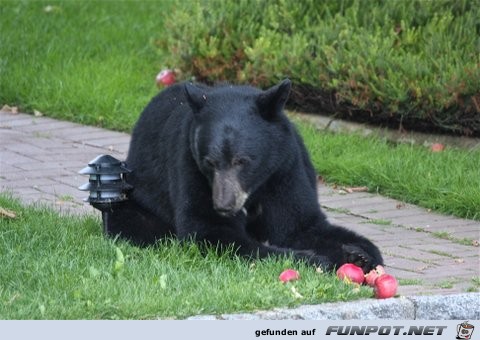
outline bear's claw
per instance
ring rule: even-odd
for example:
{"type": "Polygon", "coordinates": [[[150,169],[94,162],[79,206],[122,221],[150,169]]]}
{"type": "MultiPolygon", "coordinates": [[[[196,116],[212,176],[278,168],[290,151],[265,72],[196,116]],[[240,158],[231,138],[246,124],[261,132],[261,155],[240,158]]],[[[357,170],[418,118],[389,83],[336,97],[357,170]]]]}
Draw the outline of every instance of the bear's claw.
{"type": "Polygon", "coordinates": [[[373,257],[368,254],[365,250],[358,246],[352,245],[343,245],[342,248],[344,252],[344,258],[346,263],[352,263],[361,268],[365,272],[363,273],[367,273],[378,265],[375,261],[373,257]]]}

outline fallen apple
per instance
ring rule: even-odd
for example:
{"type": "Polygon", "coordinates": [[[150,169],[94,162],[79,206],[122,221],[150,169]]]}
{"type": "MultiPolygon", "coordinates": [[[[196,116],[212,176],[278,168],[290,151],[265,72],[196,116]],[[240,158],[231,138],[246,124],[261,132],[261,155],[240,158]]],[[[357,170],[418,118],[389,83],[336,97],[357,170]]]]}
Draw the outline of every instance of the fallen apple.
{"type": "Polygon", "coordinates": [[[360,284],[363,283],[364,279],[365,279],[363,271],[361,268],[355,265],[350,263],[346,263],[339,267],[336,273],[338,278],[342,280],[346,280],[360,284]]]}
{"type": "Polygon", "coordinates": [[[444,150],[445,146],[443,144],[439,143],[435,143],[431,145],[431,151],[434,152],[440,152],[444,150]]]}
{"type": "Polygon", "coordinates": [[[158,86],[167,86],[172,85],[176,80],[175,73],[173,70],[167,69],[163,69],[156,77],[156,82],[158,86]]]}
{"type": "Polygon", "coordinates": [[[380,265],[378,265],[373,269],[369,272],[370,273],[365,274],[365,283],[370,286],[373,287],[374,287],[375,281],[378,277],[386,273],[384,267],[380,265]]]}
{"type": "Polygon", "coordinates": [[[379,299],[384,299],[392,297],[395,295],[397,290],[398,284],[397,280],[391,275],[387,274],[383,274],[378,277],[375,281],[374,289],[375,297],[379,299]]]}
{"type": "Polygon", "coordinates": [[[281,281],[284,283],[294,280],[298,280],[300,277],[300,275],[298,271],[291,269],[286,269],[280,274],[279,279],[281,281]]]}

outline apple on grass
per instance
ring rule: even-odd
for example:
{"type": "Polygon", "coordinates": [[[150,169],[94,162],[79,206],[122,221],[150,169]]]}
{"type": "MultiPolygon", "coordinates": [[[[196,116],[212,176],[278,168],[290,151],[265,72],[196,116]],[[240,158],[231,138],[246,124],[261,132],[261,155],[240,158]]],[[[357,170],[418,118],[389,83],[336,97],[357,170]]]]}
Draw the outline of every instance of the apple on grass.
{"type": "Polygon", "coordinates": [[[355,265],[350,263],[346,263],[339,267],[336,273],[338,278],[342,279],[340,280],[345,280],[361,284],[363,283],[365,278],[364,275],[363,270],[359,267],[355,265]]]}
{"type": "Polygon", "coordinates": [[[175,83],[176,79],[174,70],[169,69],[163,69],[156,77],[156,82],[158,86],[169,86],[175,83]]]}
{"type": "Polygon", "coordinates": [[[431,151],[434,152],[440,152],[444,150],[445,149],[445,145],[440,143],[433,143],[430,148],[431,151]]]}
{"type": "Polygon", "coordinates": [[[378,265],[373,269],[369,272],[370,273],[365,274],[365,283],[370,286],[373,287],[374,287],[375,281],[377,278],[383,274],[387,273],[382,265],[378,265]]]}
{"type": "Polygon", "coordinates": [[[373,288],[375,297],[379,299],[386,299],[395,296],[398,287],[398,283],[394,276],[386,274],[384,266],[378,265],[366,275],[361,268],[351,263],[346,263],[338,268],[336,273],[337,277],[348,282],[353,282],[359,284],[365,283],[373,288]]]}
{"type": "Polygon", "coordinates": [[[300,277],[300,275],[298,271],[291,269],[286,269],[280,274],[279,279],[281,281],[284,283],[295,280],[298,280],[300,277]]]}

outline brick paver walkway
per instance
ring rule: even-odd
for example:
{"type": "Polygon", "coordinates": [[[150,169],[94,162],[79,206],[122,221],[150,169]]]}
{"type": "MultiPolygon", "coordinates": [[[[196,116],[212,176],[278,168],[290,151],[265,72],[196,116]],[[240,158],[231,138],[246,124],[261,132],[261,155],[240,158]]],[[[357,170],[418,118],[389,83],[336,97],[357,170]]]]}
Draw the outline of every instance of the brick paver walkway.
{"type": "MultiPolygon", "coordinates": [[[[370,193],[360,192],[349,193],[324,185],[319,186],[320,201],[331,221],[362,233],[378,244],[384,254],[387,270],[401,280],[400,295],[433,294],[447,294],[470,291],[475,287],[477,292],[480,273],[480,260],[478,242],[480,238],[480,222],[436,214],[421,208],[370,193]]],[[[25,202],[44,202],[52,205],[61,212],[80,213],[99,213],[81,200],[87,195],[76,188],[87,181],[87,177],[78,175],[78,171],[99,154],[109,154],[120,159],[125,159],[130,137],[126,134],[47,118],[28,115],[0,112],[0,191],[11,191],[25,202]]]]}

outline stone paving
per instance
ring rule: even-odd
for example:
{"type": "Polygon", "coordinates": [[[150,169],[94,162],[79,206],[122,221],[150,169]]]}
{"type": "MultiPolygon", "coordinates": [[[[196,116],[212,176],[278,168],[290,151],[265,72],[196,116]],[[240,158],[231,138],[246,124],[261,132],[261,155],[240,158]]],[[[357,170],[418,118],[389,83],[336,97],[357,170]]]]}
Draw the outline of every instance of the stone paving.
{"type": "MultiPolygon", "coordinates": [[[[400,279],[399,294],[404,296],[433,294],[440,295],[478,291],[480,272],[480,249],[477,244],[480,237],[480,222],[437,214],[415,206],[367,192],[349,192],[348,188],[338,188],[320,184],[319,189],[320,202],[332,222],[352,229],[367,236],[379,246],[384,255],[387,271],[400,279]]],[[[87,195],[76,188],[88,180],[85,176],[77,175],[78,171],[99,154],[109,154],[122,160],[126,157],[130,135],[32,115],[0,112],[0,191],[10,191],[27,203],[47,203],[62,213],[97,214],[99,213],[81,200],[87,195]]]]}

